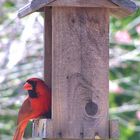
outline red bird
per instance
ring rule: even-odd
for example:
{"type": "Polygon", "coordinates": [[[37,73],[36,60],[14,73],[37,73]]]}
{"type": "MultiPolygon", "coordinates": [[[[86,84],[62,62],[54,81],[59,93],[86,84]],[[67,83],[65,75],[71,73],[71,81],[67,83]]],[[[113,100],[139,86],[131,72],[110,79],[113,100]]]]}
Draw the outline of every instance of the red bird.
{"type": "Polygon", "coordinates": [[[30,78],[32,79],[28,79],[24,85],[23,89],[28,91],[28,96],[23,103],[19,111],[18,115],[17,126],[14,136],[13,140],[22,140],[22,139],[24,132],[25,129],[27,125],[29,120],[31,119],[38,118],[43,115],[46,115],[47,118],[50,118],[51,116],[51,93],[49,89],[43,80],[42,80],[38,78],[30,78]]]}

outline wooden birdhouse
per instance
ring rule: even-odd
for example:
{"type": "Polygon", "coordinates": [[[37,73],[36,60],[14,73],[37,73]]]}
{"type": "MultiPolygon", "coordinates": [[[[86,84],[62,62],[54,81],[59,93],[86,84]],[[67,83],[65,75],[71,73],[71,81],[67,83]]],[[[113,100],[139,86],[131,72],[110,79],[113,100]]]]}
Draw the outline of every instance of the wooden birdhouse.
{"type": "Polygon", "coordinates": [[[19,10],[18,16],[21,18],[28,15],[36,11],[40,11],[45,13],[44,38],[45,55],[44,60],[45,63],[44,68],[44,78],[52,90],[52,117],[50,120],[44,119],[40,119],[39,123],[34,122],[33,129],[33,136],[38,136],[44,138],[60,138],[83,139],[94,139],[99,138],[105,139],[118,137],[117,125],[116,121],[109,121],[109,103],[108,99],[109,85],[108,73],[109,71],[109,16],[112,15],[121,18],[128,16],[137,10],[135,3],[130,0],[34,0],[19,10]]]}

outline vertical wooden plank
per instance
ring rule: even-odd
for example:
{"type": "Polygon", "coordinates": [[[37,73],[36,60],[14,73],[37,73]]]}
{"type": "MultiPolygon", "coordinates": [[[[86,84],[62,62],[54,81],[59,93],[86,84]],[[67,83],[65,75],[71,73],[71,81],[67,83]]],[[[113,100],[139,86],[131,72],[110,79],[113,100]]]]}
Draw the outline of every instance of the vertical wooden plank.
{"type": "MultiPolygon", "coordinates": [[[[44,7],[44,14],[45,12],[44,21],[44,79],[46,83],[51,90],[52,86],[51,88],[52,84],[52,8],[50,7],[44,7]]],[[[32,129],[32,137],[49,138],[47,137],[51,138],[50,137],[52,138],[53,134],[53,128],[52,121],[51,119],[47,119],[43,118],[45,119],[34,120],[33,122],[32,129]]]]}
{"type": "Polygon", "coordinates": [[[119,138],[120,133],[119,132],[119,121],[114,119],[112,120],[110,120],[109,123],[109,135],[110,137],[108,138],[115,140],[115,139],[118,140],[119,138]]]}
{"type": "Polygon", "coordinates": [[[108,10],[104,8],[77,8],[53,7],[52,12],[52,66],[52,82],[53,104],[53,133],[54,137],[59,138],[75,138],[73,139],[82,138],[94,138],[96,134],[103,139],[107,138],[109,137],[108,108],[108,65],[109,61],[108,52],[109,41],[108,37],[109,33],[109,19],[108,10]]]}
{"type": "Polygon", "coordinates": [[[52,74],[52,8],[50,7],[45,7],[44,10],[45,14],[44,33],[44,78],[46,83],[49,87],[51,90],[52,74]]]}

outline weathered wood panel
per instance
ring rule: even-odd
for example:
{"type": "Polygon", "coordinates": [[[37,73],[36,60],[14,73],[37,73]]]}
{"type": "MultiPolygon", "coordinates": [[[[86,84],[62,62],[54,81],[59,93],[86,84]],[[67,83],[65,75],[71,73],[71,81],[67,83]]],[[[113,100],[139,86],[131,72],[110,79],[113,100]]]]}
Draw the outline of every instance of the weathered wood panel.
{"type": "Polygon", "coordinates": [[[44,7],[48,4],[55,1],[56,0],[33,0],[30,2],[22,8],[20,9],[19,9],[18,13],[18,17],[21,18],[26,16],[34,12],[39,10],[40,9],[44,7]]]}
{"type": "Polygon", "coordinates": [[[83,0],[58,0],[54,1],[53,3],[51,3],[47,5],[56,6],[63,6],[68,7],[66,6],[71,7],[100,7],[113,8],[117,8],[119,7],[115,4],[114,4],[108,0],[85,0],[87,1],[83,0]]]}
{"type": "MultiPolygon", "coordinates": [[[[44,79],[46,83],[51,90],[52,86],[52,8],[50,7],[45,7],[44,10],[45,15],[44,16],[44,79]]],[[[32,131],[33,129],[32,134],[33,137],[37,137],[44,138],[49,137],[49,138],[53,136],[53,127],[52,122],[53,124],[52,120],[48,119],[47,119],[43,118],[45,119],[34,120],[33,122],[32,131]]]]}
{"type": "Polygon", "coordinates": [[[110,120],[109,123],[109,138],[112,139],[117,139],[115,140],[119,139],[120,134],[119,129],[119,121],[117,120],[110,120]]]}
{"type": "Polygon", "coordinates": [[[111,0],[113,3],[119,6],[119,8],[117,9],[113,8],[115,9],[110,9],[110,13],[114,16],[118,18],[120,18],[128,16],[135,12],[138,8],[135,3],[130,0],[111,0]]]}
{"type": "Polygon", "coordinates": [[[133,1],[129,0],[33,0],[28,4],[24,6],[24,7],[20,9],[18,13],[18,17],[20,17],[20,18],[28,15],[36,11],[38,11],[42,8],[46,6],[55,6],[76,7],[102,7],[110,8],[110,13],[114,16],[118,17],[122,17],[127,16],[131,14],[138,9],[137,8],[136,4],[133,1]]]}
{"type": "Polygon", "coordinates": [[[51,90],[52,80],[52,12],[51,7],[45,7],[44,11],[45,13],[44,28],[44,76],[46,84],[48,85],[51,90]]]}
{"type": "Polygon", "coordinates": [[[53,131],[51,130],[53,130],[52,125],[52,120],[46,119],[41,119],[39,120],[35,120],[34,119],[32,128],[33,132],[32,130],[32,136],[35,137],[45,138],[48,137],[52,137],[53,133],[52,135],[53,131]]]}
{"type": "Polygon", "coordinates": [[[111,2],[117,5],[121,8],[127,9],[132,12],[137,8],[136,4],[131,0],[111,0],[111,2]]]}
{"type": "Polygon", "coordinates": [[[52,12],[52,45],[53,49],[52,56],[52,82],[53,104],[53,137],[56,138],[94,138],[95,134],[99,134],[100,138],[108,138],[109,134],[108,123],[108,65],[109,61],[108,52],[108,39],[109,33],[108,29],[109,23],[109,19],[108,10],[104,8],[63,8],[53,7],[52,12]]]}

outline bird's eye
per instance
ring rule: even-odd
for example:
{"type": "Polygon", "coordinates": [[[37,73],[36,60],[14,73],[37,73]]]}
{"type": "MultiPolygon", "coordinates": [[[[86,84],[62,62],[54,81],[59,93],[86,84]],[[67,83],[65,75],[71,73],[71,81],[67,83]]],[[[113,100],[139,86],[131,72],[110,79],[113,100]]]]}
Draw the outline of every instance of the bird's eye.
{"type": "Polygon", "coordinates": [[[36,81],[32,81],[28,80],[27,83],[31,84],[33,88],[35,88],[37,84],[37,82],[36,81]]]}

